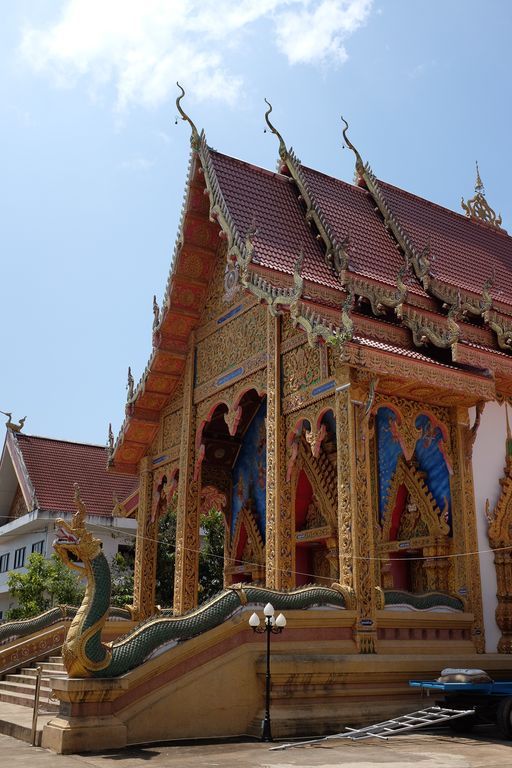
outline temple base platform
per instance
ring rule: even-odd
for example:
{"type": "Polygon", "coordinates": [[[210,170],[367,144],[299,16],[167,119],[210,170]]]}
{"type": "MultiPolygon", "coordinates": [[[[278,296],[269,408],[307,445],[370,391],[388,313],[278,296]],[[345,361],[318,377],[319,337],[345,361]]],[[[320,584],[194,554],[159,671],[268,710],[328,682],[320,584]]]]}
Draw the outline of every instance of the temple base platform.
{"type": "MultiPolygon", "coordinates": [[[[355,617],[353,611],[316,609],[287,613],[288,625],[282,635],[272,637],[271,672],[271,716],[273,737],[277,740],[330,734],[411,712],[426,705],[418,689],[408,687],[409,679],[435,679],[444,667],[483,668],[496,680],[512,677],[512,657],[500,654],[477,654],[469,633],[472,615],[435,612],[381,612],[380,629],[376,631],[376,653],[360,654],[352,630],[355,617]]],[[[249,736],[260,737],[264,706],[265,676],[265,641],[247,626],[248,610],[210,631],[160,652],[144,664],[116,679],[55,679],[54,691],[61,703],[60,713],[44,727],[42,745],[59,753],[90,752],[150,742],[249,736]]]]}

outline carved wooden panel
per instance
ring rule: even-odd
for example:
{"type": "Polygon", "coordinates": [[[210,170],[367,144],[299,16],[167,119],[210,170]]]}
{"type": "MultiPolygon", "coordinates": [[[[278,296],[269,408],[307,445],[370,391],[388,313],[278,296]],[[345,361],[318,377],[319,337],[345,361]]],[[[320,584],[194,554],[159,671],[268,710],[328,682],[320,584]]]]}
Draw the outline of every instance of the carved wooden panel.
{"type": "Polygon", "coordinates": [[[239,317],[235,318],[217,331],[197,344],[196,369],[196,387],[200,385],[241,363],[260,352],[265,351],[266,347],[265,317],[266,311],[264,307],[258,305],[250,309],[239,317]]]}

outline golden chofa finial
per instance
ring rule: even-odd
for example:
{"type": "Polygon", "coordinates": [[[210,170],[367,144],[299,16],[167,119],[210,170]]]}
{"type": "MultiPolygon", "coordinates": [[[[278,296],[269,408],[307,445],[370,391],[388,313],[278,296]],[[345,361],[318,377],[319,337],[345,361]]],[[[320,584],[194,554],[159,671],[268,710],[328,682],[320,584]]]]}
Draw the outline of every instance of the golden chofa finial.
{"type": "Polygon", "coordinates": [[[359,178],[362,178],[364,169],[364,164],[362,159],[358,151],[352,143],[348,137],[347,132],[349,125],[342,115],[341,119],[345,126],[342,130],[343,138],[345,143],[348,148],[352,150],[356,158],[356,173],[359,178]]]}
{"type": "MultiPolygon", "coordinates": [[[[273,110],[271,103],[265,98],[264,99],[265,103],[268,105],[268,109],[265,114],[265,120],[268,127],[271,132],[276,135],[279,141],[279,153],[280,157],[285,163],[289,156],[287,148],[282,136],[278,130],[274,126],[271,122],[269,118],[270,114],[273,110]]],[[[266,132],[266,129],[263,130],[266,132]]]]}
{"type": "Polygon", "coordinates": [[[501,214],[497,216],[495,212],[489,205],[485,197],[485,190],[482,180],[480,176],[478,162],[476,162],[476,172],[475,195],[466,202],[461,197],[461,205],[467,217],[491,225],[498,229],[501,228],[502,219],[501,214]]]}
{"type": "MultiPolygon", "coordinates": [[[[178,81],[176,84],[182,93],[177,97],[176,102],[176,106],[181,117],[181,119],[188,122],[191,128],[191,134],[190,143],[193,150],[198,151],[200,148],[200,144],[201,142],[199,133],[194,123],[188,115],[184,111],[181,106],[181,101],[185,95],[185,91],[178,81]]],[[[175,122],[177,123],[177,118],[175,122]]]]}
{"type": "Polygon", "coordinates": [[[7,429],[9,429],[13,432],[19,433],[22,429],[26,420],[26,416],[21,419],[17,425],[12,419],[12,412],[6,412],[0,411],[3,415],[7,416],[7,421],[5,425],[7,429]]]}

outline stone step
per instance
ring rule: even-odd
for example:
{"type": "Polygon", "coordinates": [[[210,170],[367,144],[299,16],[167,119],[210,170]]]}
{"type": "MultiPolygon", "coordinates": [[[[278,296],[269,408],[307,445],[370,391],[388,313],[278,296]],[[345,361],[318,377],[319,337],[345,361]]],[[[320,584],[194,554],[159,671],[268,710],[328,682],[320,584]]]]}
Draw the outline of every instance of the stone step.
{"type": "Polygon", "coordinates": [[[58,655],[56,656],[49,656],[47,660],[49,662],[64,664],[63,663],[62,655],[58,655]]]}
{"type": "Polygon", "coordinates": [[[55,671],[57,672],[65,670],[62,661],[60,663],[54,662],[50,662],[44,661],[38,665],[41,666],[44,672],[53,672],[55,671]]]}
{"type": "MultiPolygon", "coordinates": [[[[4,682],[12,682],[25,683],[30,684],[33,689],[35,686],[36,677],[25,673],[17,673],[15,674],[9,674],[4,677],[4,682]]],[[[49,683],[49,677],[41,677],[42,684],[49,683]]]]}
{"type": "MultiPolygon", "coordinates": [[[[10,703],[32,709],[34,702],[34,694],[29,694],[13,691],[4,691],[0,690],[0,702],[10,703]]],[[[56,712],[58,711],[59,707],[58,703],[49,702],[44,698],[40,703],[40,709],[56,712]]]]}
{"type": "MultiPolygon", "coordinates": [[[[18,681],[0,681],[0,693],[18,691],[16,692],[31,694],[33,697],[35,694],[35,685],[18,681]]],[[[48,697],[52,690],[49,685],[41,685],[40,692],[40,696],[48,697]]]]}
{"type": "MultiPolygon", "coordinates": [[[[48,679],[53,676],[66,676],[67,672],[63,669],[62,670],[54,669],[55,670],[47,671],[43,670],[42,678],[48,679]]],[[[35,678],[37,675],[37,669],[34,667],[25,667],[21,669],[21,673],[30,677],[35,678]]]]}

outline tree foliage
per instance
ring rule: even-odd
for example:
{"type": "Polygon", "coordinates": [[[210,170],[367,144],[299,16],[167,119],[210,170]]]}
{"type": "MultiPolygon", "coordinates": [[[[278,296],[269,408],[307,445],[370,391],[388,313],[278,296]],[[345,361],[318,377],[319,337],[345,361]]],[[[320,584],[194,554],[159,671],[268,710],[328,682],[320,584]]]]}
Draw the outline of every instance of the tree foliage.
{"type": "Polygon", "coordinates": [[[204,536],[199,555],[199,602],[204,602],[223,588],[224,544],[224,522],[222,513],[216,509],[212,509],[200,519],[200,525],[204,536]]]}
{"type": "Polygon", "coordinates": [[[119,552],[114,555],[110,566],[111,574],[111,606],[124,607],[133,603],[134,580],[134,574],[133,563],[128,560],[119,552]]]}
{"type": "Polygon", "coordinates": [[[26,573],[10,572],[7,582],[11,597],[17,601],[18,606],[7,611],[7,620],[13,620],[22,619],[37,615],[56,605],[63,604],[78,606],[82,600],[85,588],[76,572],[71,570],[54,554],[48,559],[37,553],[33,553],[28,557],[26,573]]]}

